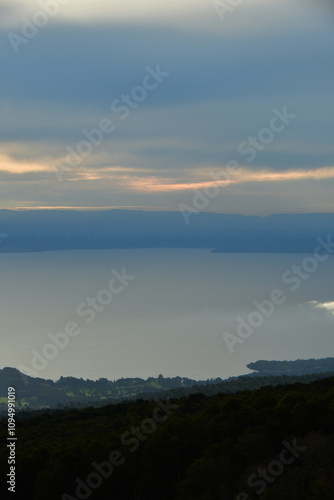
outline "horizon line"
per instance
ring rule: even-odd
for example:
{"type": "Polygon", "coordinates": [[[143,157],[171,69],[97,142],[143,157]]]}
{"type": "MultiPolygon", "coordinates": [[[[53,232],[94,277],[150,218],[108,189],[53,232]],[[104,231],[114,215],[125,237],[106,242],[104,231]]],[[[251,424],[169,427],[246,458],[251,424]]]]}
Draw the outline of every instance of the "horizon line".
{"type": "MultiPolygon", "coordinates": [[[[3,210],[20,212],[29,211],[67,211],[65,210],[74,211],[94,211],[99,212],[111,210],[135,211],[150,212],[167,212],[176,213],[180,212],[180,210],[167,207],[155,206],[130,206],[102,206],[98,207],[94,206],[36,206],[0,207],[0,211],[3,210]]],[[[284,212],[280,211],[276,212],[254,212],[246,213],[234,212],[208,211],[204,210],[197,213],[202,213],[220,215],[229,215],[252,216],[265,217],[273,215],[307,215],[314,214],[325,215],[334,214],[334,210],[331,212],[315,211],[288,211],[284,212]]]]}

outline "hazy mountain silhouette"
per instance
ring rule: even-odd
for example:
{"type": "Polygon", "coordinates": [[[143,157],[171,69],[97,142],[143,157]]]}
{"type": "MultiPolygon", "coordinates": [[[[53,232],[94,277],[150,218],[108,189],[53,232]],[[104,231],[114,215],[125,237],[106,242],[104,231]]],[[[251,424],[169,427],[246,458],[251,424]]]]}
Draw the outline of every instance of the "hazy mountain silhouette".
{"type": "Polygon", "coordinates": [[[158,212],[123,210],[87,211],[63,210],[40,210],[20,211],[0,210],[0,252],[13,252],[79,249],[144,248],[209,248],[221,252],[268,252],[291,253],[312,253],[317,245],[317,237],[328,239],[334,226],[334,214],[278,214],[265,217],[207,213],[192,214],[187,225],[181,212],[158,212]]]}

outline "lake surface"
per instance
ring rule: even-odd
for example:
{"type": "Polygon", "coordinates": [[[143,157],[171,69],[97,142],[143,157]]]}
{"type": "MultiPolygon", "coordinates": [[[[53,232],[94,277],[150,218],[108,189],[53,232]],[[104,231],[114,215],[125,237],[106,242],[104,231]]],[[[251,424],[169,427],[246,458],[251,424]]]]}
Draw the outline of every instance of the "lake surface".
{"type": "MultiPolygon", "coordinates": [[[[261,359],[289,360],[334,356],[334,317],[329,307],[319,307],[323,303],[334,302],[333,274],[334,268],[334,256],[319,264],[315,271],[305,273],[296,290],[292,290],[291,268],[302,264],[307,256],[296,254],[228,254],[212,253],[208,250],[168,249],[135,250],[75,251],[5,254],[0,254],[1,276],[1,319],[0,330],[1,342],[0,367],[9,366],[34,370],[40,377],[56,379],[63,375],[95,379],[106,377],[112,380],[124,377],[174,376],[178,375],[198,379],[233,376],[248,373],[247,363],[261,359]],[[235,334],[240,317],[247,322],[248,315],[257,310],[253,302],[267,300],[274,289],[280,289],[285,302],[274,306],[274,311],[257,327],[247,337],[234,344],[231,353],[222,334],[235,334]],[[127,274],[135,277],[121,291],[121,282],[114,282],[118,292],[112,294],[112,302],[101,307],[101,303],[96,302],[99,311],[94,311],[95,319],[88,314],[87,298],[99,298],[107,303],[108,295],[100,290],[108,288],[112,270],[120,273],[124,267],[127,274]],[[51,359],[39,360],[38,371],[33,361],[36,350],[40,354],[51,341],[48,335],[62,332],[70,322],[78,324],[81,332],[73,338],[67,335],[68,344],[64,349],[48,347],[51,359]],[[281,281],[283,273],[288,273],[289,283],[281,281]],[[79,304],[86,316],[77,314],[79,304]]],[[[254,322],[258,314],[251,317],[254,322]]]]}

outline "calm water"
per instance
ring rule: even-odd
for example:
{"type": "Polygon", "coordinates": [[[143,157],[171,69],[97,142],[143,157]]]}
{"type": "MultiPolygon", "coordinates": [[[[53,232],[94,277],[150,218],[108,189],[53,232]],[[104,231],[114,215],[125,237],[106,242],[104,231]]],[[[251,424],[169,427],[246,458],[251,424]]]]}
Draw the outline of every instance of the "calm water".
{"type": "Polygon", "coordinates": [[[245,364],[260,359],[290,359],[333,356],[334,316],[324,308],[315,307],[310,301],[334,302],[333,278],[334,256],[320,264],[317,270],[301,281],[297,291],[291,291],[292,284],[282,283],[282,274],[305,259],[306,255],[258,254],[214,254],[207,250],[192,250],[146,249],[142,250],[76,251],[0,255],[1,271],[1,343],[0,366],[26,367],[32,369],[33,348],[40,353],[50,341],[48,334],[62,332],[69,321],[75,321],[81,329],[80,334],[70,339],[68,346],[46,362],[46,366],[37,372],[40,377],[57,379],[62,375],[96,379],[102,377],[113,379],[123,377],[174,376],[178,375],[199,379],[237,375],[249,372],[245,364]],[[255,308],[253,300],[261,301],[269,297],[272,289],[281,289],[286,299],[284,304],[276,306],[273,314],[241,344],[235,344],[234,353],[230,352],[223,338],[224,331],[235,335],[238,315],[245,319],[255,308]],[[106,288],[114,270],[121,272],[125,266],[126,273],[136,277],[101,311],[96,311],[94,320],[87,324],[89,315],[79,317],[75,309],[89,297],[96,298],[100,290],[106,288]]]}

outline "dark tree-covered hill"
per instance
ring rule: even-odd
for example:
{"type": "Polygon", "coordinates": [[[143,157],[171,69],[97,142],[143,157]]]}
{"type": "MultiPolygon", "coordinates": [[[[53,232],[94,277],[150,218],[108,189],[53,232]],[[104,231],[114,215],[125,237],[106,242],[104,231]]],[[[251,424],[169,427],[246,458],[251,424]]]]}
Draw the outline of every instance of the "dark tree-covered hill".
{"type": "Polygon", "coordinates": [[[306,384],[299,383],[275,387],[267,386],[255,391],[248,390],[232,394],[219,393],[213,396],[194,394],[186,398],[151,401],[140,400],[97,408],[70,411],[50,410],[42,415],[16,420],[16,494],[7,491],[6,476],[8,468],[7,419],[0,420],[0,466],[2,473],[0,483],[1,499],[17,498],[27,500],[192,500],[333,500],[334,484],[334,377],[306,384]]]}
{"type": "Polygon", "coordinates": [[[232,377],[226,380],[220,378],[198,381],[184,377],[165,377],[161,375],[144,380],[140,378],[123,378],[113,381],[102,378],[95,380],[71,377],[61,377],[57,381],[24,375],[18,369],[6,367],[0,370],[0,413],[6,412],[6,398],[9,385],[16,389],[16,397],[17,409],[35,409],[70,406],[84,407],[89,405],[96,406],[137,398],[154,399],[158,397],[172,397],[177,398],[200,392],[211,395],[221,392],[231,393],[243,390],[253,390],[263,386],[299,382],[307,383],[317,379],[329,377],[334,374],[334,358],[327,358],[318,360],[299,360],[292,362],[282,361],[260,361],[249,364],[248,368],[259,371],[246,376],[232,377]]]}

